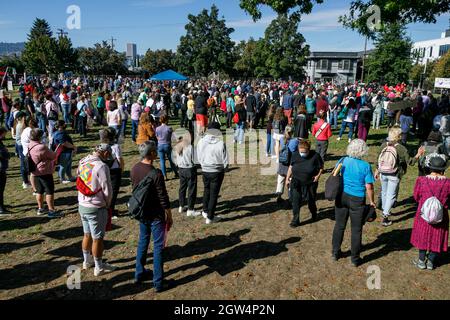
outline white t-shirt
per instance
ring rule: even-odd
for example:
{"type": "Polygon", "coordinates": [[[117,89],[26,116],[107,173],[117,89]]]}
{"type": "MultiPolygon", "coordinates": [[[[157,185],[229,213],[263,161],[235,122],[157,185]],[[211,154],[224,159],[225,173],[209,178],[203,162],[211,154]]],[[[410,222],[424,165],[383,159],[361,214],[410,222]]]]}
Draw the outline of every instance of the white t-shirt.
{"type": "Polygon", "coordinates": [[[108,122],[108,126],[116,126],[120,125],[119,120],[120,116],[120,112],[119,109],[117,109],[113,111],[108,111],[107,118],[108,122]]]}
{"type": "Polygon", "coordinates": [[[122,157],[121,149],[119,145],[120,144],[115,144],[111,146],[112,151],[112,155],[115,160],[113,165],[112,165],[111,169],[116,169],[120,168],[120,163],[118,159],[122,157]]]}
{"type": "Polygon", "coordinates": [[[23,152],[24,156],[27,156],[28,152],[28,147],[30,143],[30,137],[32,129],[29,126],[22,131],[21,138],[21,143],[23,147],[23,152]]]}

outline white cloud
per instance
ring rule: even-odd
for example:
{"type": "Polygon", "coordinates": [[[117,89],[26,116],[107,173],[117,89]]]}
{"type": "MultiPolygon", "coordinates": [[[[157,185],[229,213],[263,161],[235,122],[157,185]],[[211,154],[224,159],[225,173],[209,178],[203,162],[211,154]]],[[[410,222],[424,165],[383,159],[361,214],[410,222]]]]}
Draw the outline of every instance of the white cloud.
{"type": "Polygon", "coordinates": [[[157,8],[170,7],[174,7],[183,6],[194,2],[196,0],[143,0],[139,1],[132,2],[132,6],[141,7],[153,7],[157,8]]]}

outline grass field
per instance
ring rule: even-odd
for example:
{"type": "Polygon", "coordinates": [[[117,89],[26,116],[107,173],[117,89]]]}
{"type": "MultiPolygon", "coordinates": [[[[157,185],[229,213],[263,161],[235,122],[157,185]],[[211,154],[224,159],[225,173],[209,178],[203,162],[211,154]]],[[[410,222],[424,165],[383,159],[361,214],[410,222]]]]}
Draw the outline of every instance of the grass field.
{"type": "MultiPolygon", "coordinates": [[[[92,271],[82,273],[81,290],[68,290],[66,271],[70,265],[82,265],[81,249],[82,229],[77,210],[77,193],[74,185],[57,185],[56,206],[67,215],[59,221],[36,216],[36,202],[29,190],[22,190],[18,158],[11,160],[5,199],[13,214],[0,220],[0,299],[220,299],[450,299],[450,255],[443,256],[440,267],[434,271],[418,271],[411,263],[417,252],[409,243],[415,208],[412,193],[418,168],[410,167],[401,184],[398,208],[394,209],[393,226],[383,228],[379,220],[365,226],[363,236],[363,255],[365,264],[359,268],[352,267],[349,256],[349,229],[342,246],[347,258],[334,263],[331,259],[331,237],[334,224],[333,204],[323,199],[324,184],[328,174],[322,177],[319,189],[319,222],[309,223],[310,216],[307,207],[302,208],[301,217],[302,226],[294,230],[289,227],[292,213],[285,205],[278,205],[275,200],[276,175],[261,175],[261,165],[234,165],[226,176],[217,212],[225,218],[221,224],[206,226],[202,218],[192,219],[178,213],[178,180],[170,180],[167,185],[173,209],[175,225],[168,238],[167,261],[165,265],[166,278],[175,280],[176,288],[156,296],[149,282],[139,286],[133,284],[134,264],[138,235],[138,223],[125,216],[114,222],[114,229],[106,235],[105,259],[120,267],[118,271],[100,278],[95,278],[92,271]],[[381,290],[369,290],[367,268],[375,265],[381,269],[381,290]]],[[[128,136],[123,148],[126,166],[118,206],[122,214],[126,214],[126,203],[130,192],[129,169],[139,160],[136,147],[128,136]]],[[[96,142],[99,127],[90,132],[87,140],[81,141],[73,134],[79,152],[74,162],[75,169],[79,159],[87,154],[96,142]]],[[[337,142],[334,136],[330,142],[328,169],[344,154],[347,141],[337,142]]],[[[374,164],[381,139],[385,138],[387,129],[372,131],[368,142],[371,147],[369,161],[374,164]]],[[[199,175],[199,197],[204,193],[199,175]]],[[[10,138],[6,144],[13,153],[13,143],[10,138]]],[[[381,191],[377,182],[376,192],[381,191]]],[[[197,208],[201,210],[200,199],[197,208]]]]}

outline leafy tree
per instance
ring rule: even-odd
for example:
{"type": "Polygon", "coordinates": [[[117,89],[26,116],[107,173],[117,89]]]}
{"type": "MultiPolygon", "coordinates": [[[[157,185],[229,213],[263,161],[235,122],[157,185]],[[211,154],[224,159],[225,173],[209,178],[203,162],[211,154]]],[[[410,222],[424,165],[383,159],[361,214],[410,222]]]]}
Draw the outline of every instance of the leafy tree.
{"type": "Polygon", "coordinates": [[[16,69],[16,71],[19,75],[25,71],[25,65],[21,58],[19,56],[15,55],[10,55],[8,56],[4,56],[0,58],[0,66],[3,67],[10,67],[16,69]]]}
{"type": "Polygon", "coordinates": [[[399,24],[395,23],[393,24],[385,25],[379,34],[377,34],[374,42],[375,44],[375,50],[369,57],[367,61],[367,66],[368,74],[366,78],[369,82],[374,81],[391,84],[395,84],[408,81],[409,79],[410,71],[412,67],[411,54],[412,43],[410,38],[406,34],[405,27],[399,24]]]}
{"type": "MultiPolygon", "coordinates": [[[[265,32],[265,36],[263,40],[261,55],[266,61],[265,65],[268,74],[275,78],[286,78],[291,77],[298,80],[304,79],[305,75],[304,67],[307,63],[307,57],[310,55],[309,46],[305,44],[305,40],[302,34],[298,32],[298,22],[289,18],[286,14],[281,14],[269,25],[265,32]]],[[[259,68],[258,73],[263,72],[259,68]]]]}
{"type": "Polygon", "coordinates": [[[421,82],[423,78],[425,87],[429,87],[431,83],[431,80],[434,84],[434,78],[432,79],[431,76],[435,68],[436,62],[437,61],[431,61],[427,63],[426,70],[425,69],[425,65],[417,64],[413,66],[412,67],[410,73],[410,79],[413,83],[416,86],[420,86],[421,82]]]}
{"type": "Polygon", "coordinates": [[[235,30],[227,27],[224,19],[219,19],[219,10],[214,4],[211,8],[210,13],[205,8],[198,16],[190,15],[188,17],[189,22],[185,27],[186,31],[186,35],[181,37],[175,60],[175,64],[180,72],[188,75],[207,76],[213,72],[223,72],[228,73],[233,67],[233,59],[232,50],[235,44],[231,40],[230,36],[235,30]]]}
{"type": "MultiPolygon", "coordinates": [[[[431,66],[432,67],[428,70],[432,70],[430,77],[434,84],[435,77],[436,78],[450,78],[450,51],[449,51],[437,61],[436,61],[434,66],[431,66]]],[[[427,69],[429,66],[430,68],[430,64],[429,62],[427,69]]]]}
{"type": "Polygon", "coordinates": [[[111,75],[127,73],[126,64],[126,57],[125,53],[119,53],[113,49],[105,40],[101,44],[97,43],[91,48],[78,48],[79,62],[83,72],[92,75],[111,75]]]}
{"type": "MultiPolygon", "coordinates": [[[[367,21],[371,14],[366,10],[372,5],[379,5],[381,12],[381,16],[382,22],[387,24],[394,23],[399,23],[404,25],[415,22],[432,23],[436,23],[436,17],[450,11],[450,1],[446,0],[418,1],[404,0],[353,0],[350,5],[349,14],[343,16],[340,20],[343,25],[352,29],[356,30],[360,33],[373,37],[376,35],[367,28],[367,21]]],[[[240,6],[256,20],[260,19],[262,15],[260,8],[263,4],[269,6],[279,14],[286,14],[293,11],[292,18],[299,20],[302,14],[307,14],[311,13],[314,6],[324,2],[324,0],[240,0],[240,6]]]]}
{"type": "Polygon", "coordinates": [[[264,44],[262,39],[256,40],[251,38],[247,41],[242,41],[236,45],[235,49],[236,55],[236,61],[234,67],[237,75],[241,76],[248,78],[258,77],[262,77],[267,76],[265,65],[264,54],[264,44]]]}
{"type": "Polygon", "coordinates": [[[159,50],[153,51],[149,49],[146,53],[144,57],[141,62],[143,68],[153,75],[169,69],[174,69],[174,64],[175,54],[170,50],[159,50]]]}

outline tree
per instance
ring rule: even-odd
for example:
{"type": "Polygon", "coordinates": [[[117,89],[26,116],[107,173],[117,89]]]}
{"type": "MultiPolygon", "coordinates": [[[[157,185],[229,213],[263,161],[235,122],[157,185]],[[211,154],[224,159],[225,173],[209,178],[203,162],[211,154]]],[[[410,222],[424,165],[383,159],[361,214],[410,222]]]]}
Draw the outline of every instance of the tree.
{"type": "Polygon", "coordinates": [[[55,48],[57,47],[56,40],[52,37],[52,33],[46,20],[40,19],[36,19],[30,32],[22,57],[28,71],[32,73],[40,74],[47,73],[55,73],[57,68],[57,57],[55,48]]]}
{"type": "Polygon", "coordinates": [[[8,56],[4,56],[0,58],[0,66],[3,67],[10,67],[15,69],[17,73],[18,74],[22,74],[25,70],[25,66],[22,60],[19,56],[15,55],[10,55],[8,56]]]}
{"type": "Polygon", "coordinates": [[[432,67],[432,71],[430,77],[434,84],[435,77],[436,78],[450,78],[450,51],[449,51],[437,61],[435,63],[434,67],[432,67]]]}
{"type": "Polygon", "coordinates": [[[368,74],[366,78],[369,82],[375,81],[383,83],[394,84],[404,82],[408,82],[410,73],[412,66],[411,53],[412,43],[410,38],[406,36],[405,26],[395,23],[393,24],[385,25],[379,34],[377,34],[375,38],[375,50],[369,57],[367,61],[367,66],[368,74]]]}
{"type": "MultiPolygon", "coordinates": [[[[446,0],[419,1],[403,0],[353,0],[350,5],[349,14],[340,18],[341,23],[345,26],[355,30],[362,34],[374,37],[375,33],[367,28],[367,22],[371,14],[367,9],[372,5],[378,5],[380,9],[382,22],[387,24],[398,23],[404,25],[417,22],[432,23],[436,23],[436,17],[450,11],[450,1],[446,0]]],[[[279,14],[286,14],[293,11],[292,18],[299,20],[302,14],[310,14],[314,6],[318,4],[322,4],[325,0],[240,0],[240,7],[250,14],[255,21],[261,18],[262,14],[260,8],[263,4],[269,6],[279,14]]]]}
{"type": "Polygon", "coordinates": [[[282,78],[286,79],[289,77],[299,80],[304,79],[305,75],[304,67],[307,65],[307,57],[310,55],[309,46],[305,44],[305,40],[302,34],[298,32],[298,22],[289,18],[286,14],[281,14],[269,25],[265,32],[265,36],[263,40],[262,51],[260,51],[266,62],[264,67],[268,68],[266,72],[274,78],[282,78]]]}
{"type": "Polygon", "coordinates": [[[141,62],[143,68],[153,75],[169,69],[174,69],[174,65],[175,55],[171,50],[159,50],[153,51],[149,49],[146,53],[144,57],[141,62]]]}
{"type": "Polygon", "coordinates": [[[83,72],[92,75],[108,75],[123,74],[127,72],[126,65],[126,57],[125,53],[119,53],[113,49],[105,40],[101,44],[97,43],[91,48],[78,48],[79,62],[83,72]]]}
{"type": "Polygon", "coordinates": [[[266,70],[264,67],[265,65],[265,61],[262,57],[264,48],[262,39],[256,40],[251,38],[247,41],[242,41],[236,45],[235,50],[235,61],[234,67],[237,75],[241,77],[249,78],[258,77],[263,77],[267,75],[266,71],[261,74],[261,69],[266,70]]]}
{"type": "Polygon", "coordinates": [[[185,27],[186,31],[186,35],[181,37],[175,60],[175,64],[178,70],[183,73],[188,75],[207,76],[213,72],[223,72],[228,73],[233,67],[232,50],[235,44],[231,40],[230,36],[235,30],[227,27],[224,19],[219,19],[219,10],[214,4],[211,8],[210,13],[205,8],[198,16],[190,15],[188,17],[189,22],[185,27]]]}
{"type": "Polygon", "coordinates": [[[434,70],[436,63],[436,61],[429,61],[426,66],[426,71],[425,69],[425,65],[415,64],[417,65],[412,66],[409,79],[412,81],[415,86],[420,86],[422,80],[424,80],[424,87],[428,87],[431,85],[431,81],[433,81],[433,85],[434,83],[434,78],[432,79],[431,76],[434,70]]]}
{"type": "Polygon", "coordinates": [[[62,73],[68,71],[75,71],[78,67],[78,52],[73,48],[71,40],[67,36],[62,36],[57,40],[56,54],[58,58],[58,69],[57,71],[62,73]]]}

